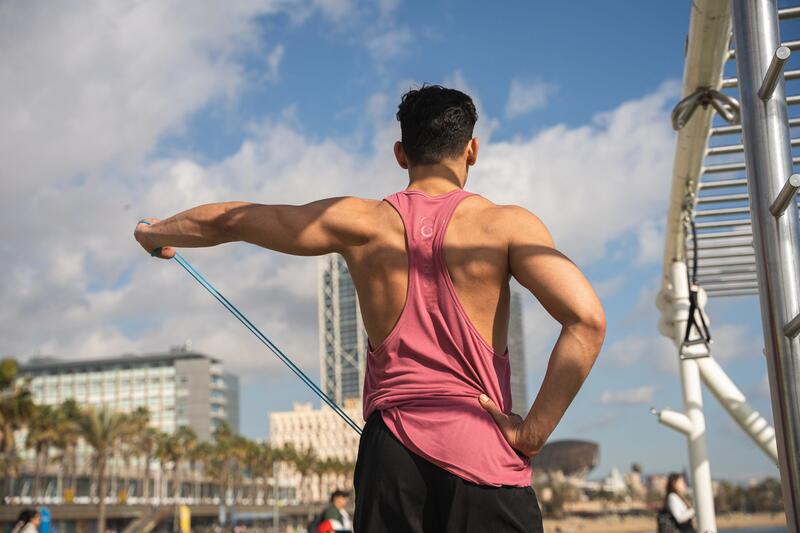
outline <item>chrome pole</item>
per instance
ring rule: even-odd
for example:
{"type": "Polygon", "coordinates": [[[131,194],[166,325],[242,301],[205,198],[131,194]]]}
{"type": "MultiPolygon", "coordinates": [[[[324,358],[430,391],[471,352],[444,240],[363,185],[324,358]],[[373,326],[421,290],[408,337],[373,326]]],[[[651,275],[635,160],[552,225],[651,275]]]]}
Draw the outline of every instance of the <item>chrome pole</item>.
{"type": "Polygon", "coordinates": [[[800,437],[800,339],[786,336],[783,329],[800,313],[800,270],[798,232],[798,210],[794,202],[777,218],[770,211],[771,206],[792,174],[792,162],[783,77],[779,75],[772,96],[763,102],[758,94],[772,59],[780,44],[776,0],[731,1],[742,114],[742,124],[760,305],[780,465],[784,505],[789,531],[797,533],[800,526],[800,463],[798,456],[800,437]]]}

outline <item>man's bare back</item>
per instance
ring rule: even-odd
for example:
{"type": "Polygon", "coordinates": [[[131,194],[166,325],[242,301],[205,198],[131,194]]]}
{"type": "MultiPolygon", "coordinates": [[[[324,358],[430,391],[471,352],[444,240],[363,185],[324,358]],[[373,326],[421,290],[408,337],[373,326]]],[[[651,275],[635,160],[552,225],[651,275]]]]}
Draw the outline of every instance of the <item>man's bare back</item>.
{"type": "MultiPolygon", "coordinates": [[[[509,300],[508,282],[510,273],[508,255],[508,234],[502,222],[509,208],[498,207],[480,196],[473,196],[460,203],[447,229],[444,244],[446,264],[460,301],[471,321],[483,338],[497,352],[502,353],[506,347],[509,300]]],[[[367,217],[375,231],[365,244],[348,248],[343,253],[358,293],[366,329],[372,346],[378,346],[391,332],[404,307],[408,282],[408,262],[403,224],[397,212],[385,201],[362,200],[373,215],[367,217]]]]}

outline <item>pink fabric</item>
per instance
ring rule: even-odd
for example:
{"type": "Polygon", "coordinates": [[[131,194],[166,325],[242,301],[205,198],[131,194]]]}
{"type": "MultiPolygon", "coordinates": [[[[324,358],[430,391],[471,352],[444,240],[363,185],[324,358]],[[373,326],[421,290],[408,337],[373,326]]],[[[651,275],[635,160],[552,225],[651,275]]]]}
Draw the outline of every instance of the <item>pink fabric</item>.
{"type": "Polygon", "coordinates": [[[483,485],[529,486],[531,479],[530,461],[512,449],[500,432],[491,416],[480,406],[478,398],[481,393],[488,394],[505,413],[511,409],[509,352],[498,353],[483,339],[467,316],[458,299],[444,260],[443,241],[447,226],[457,205],[472,193],[458,189],[449,193],[433,197],[417,191],[403,191],[385,198],[399,213],[405,226],[409,268],[407,301],[395,327],[384,341],[368,353],[364,386],[364,418],[379,409],[387,426],[406,448],[468,481],[483,485]]]}

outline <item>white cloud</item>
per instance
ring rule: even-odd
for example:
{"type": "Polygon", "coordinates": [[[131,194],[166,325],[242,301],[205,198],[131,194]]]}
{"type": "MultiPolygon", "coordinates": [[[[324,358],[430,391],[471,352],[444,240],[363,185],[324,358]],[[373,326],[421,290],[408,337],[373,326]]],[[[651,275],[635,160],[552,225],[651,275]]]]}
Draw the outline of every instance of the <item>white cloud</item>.
{"type": "Polygon", "coordinates": [[[524,81],[515,79],[511,81],[509,93],[505,109],[505,116],[510,119],[521,116],[543,107],[547,104],[548,99],[557,92],[558,88],[555,84],[547,83],[540,81],[524,81]]]}
{"type": "Polygon", "coordinates": [[[266,57],[266,64],[267,68],[265,77],[267,81],[275,82],[279,79],[280,71],[280,67],[284,57],[285,51],[285,46],[282,44],[278,44],[273,49],[266,57]]]}
{"type": "Polygon", "coordinates": [[[677,94],[678,84],[666,83],[655,93],[622,104],[614,110],[597,115],[591,124],[574,128],[559,124],[529,137],[484,144],[478,163],[471,172],[469,186],[499,203],[521,204],[536,213],[550,229],[559,248],[581,263],[603,255],[608,245],[616,238],[636,229],[657,210],[662,210],[668,193],[669,180],[663,178],[670,175],[674,146],[674,134],[669,125],[669,107],[677,94]]]}
{"type": "Polygon", "coordinates": [[[656,219],[651,219],[643,221],[637,232],[638,252],[634,262],[638,266],[654,263],[660,261],[663,255],[664,245],[664,217],[656,219]]]}
{"type": "Polygon", "coordinates": [[[712,336],[712,341],[711,350],[714,357],[721,362],[747,357],[755,357],[762,356],[763,343],[761,334],[752,330],[754,329],[747,325],[737,324],[727,324],[719,325],[709,324],[709,329],[712,336]]]}
{"type": "Polygon", "coordinates": [[[363,41],[365,45],[375,61],[379,64],[381,64],[402,54],[409,46],[413,39],[413,35],[409,29],[404,27],[400,27],[376,31],[365,36],[363,41]]]}
{"type": "Polygon", "coordinates": [[[639,363],[654,364],[657,369],[663,372],[672,373],[677,370],[678,355],[676,349],[671,341],[655,332],[651,335],[641,335],[635,334],[617,340],[603,348],[599,360],[600,364],[607,364],[618,367],[628,367],[639,363]]]}
{"type": "Polygon", "coordinates": [[[647,385],[636,388],[623,390],[605,391],[600,395],[600,403],[605,404],[622,404],[626,405],[647,404],[652,402],[656,387],[652,385],[647,385]]]}
{"type": "MultiPolygon", "coordinates": [[[[49,28],[34,26],[22,40],[44,57],[60,48],[65,55],[82,55],[108,70],[54,64],[55,79],[76,102],[59,96],[59,90],[38,72],[19,75],[23,88],[0,86],[2,99],[16,98],[15,120],[2,125],[2,174],[24,177],[17,196],[0,198],[4,221],[0,251],[7,273],[0,281],[0,335],[3,353],[24,356],[38,352],[71,357],[106,356],[114,353],[157,351],[191,338],[195,347],[223,358],[235,370],[271,369],[280,364],[175,264],[148,259],[132,239],[133,224],[141,216],[165,216],[197,203],[229,199],[299,203],[326,196],[357,193],[377,198],[405,186],[406,177],[393,160],[391,145],[400,133],[391,113],[381,113],[380,107],[394,108],[396,96],[369,98],[374,153],[361,156],[340,139],[307,137],[290,114],[255,127],[236,152],[223,161],[210,164],[190,154],[156,158],[147,154],[165,133],[180,127],[190,114],[213,99],[237,90],[243,79],[237,57],[247,46],[253,13],[243,7],[231,15],[189,18],[199,29],[168,28],[162,18],[170,14],[151,6],[145,13],[157,50],[144,46],[141,60],[151,66],[116,68],[115,63],[135,62],[134,47],[115,49],[110,43],[127,35],[126,31],[103,38],[84,32],[62,30],[44,38],[49,28]],[[33,95],[37,90],[54,100],[49,116],[40,113],[33,95]],[[84,92],[101,85],[113,96],[87,103],[84,92]],[[28,131],[8,142],[25,116],[32,117],[28,131]],[[80,139],[67,136],[70,123],[87,125],[80,139]],[[26,161],[18,154],[33,153],[42,146],[42,160],[26,161]],[[171,77],[199,80],[193,92],[171,77]],[[153,101],[141,111],[138,100],[153,101]],[[165,116],[150,111],[170,107],[165,116]],[[150,57],[165,48],[167,57],[150,57]]],[[[580,128],[557,126],[533,136],[493,144],[490,138],[495,120],[483,111],[479,127],[484,143],[481,157],[470,178],[470,187],[498,201],[520,203],[541,215],[569,252],[583,261],[596,256],[606,244],[640,224],[665,197],[660,177],[668,174],[672,138],[667,121],[667,103],[674,90],[667,86],[656,93],[624,104],[580,128]]],[[[315,263],[311,259],[286,257],[240,245],[226,245],[215,250],[187,251],[187,257],[280,346],[312,372],[318,367],[316,319],[315,263]]],[[[528,354],[543,354],[548,339],[558,333],[555,323],[539,307],[527,306],[537,319],[527,324],[528,354]]],[[[86,11],[86,26],[98,25],[103,14],[86,11]]],[[[458,71],[449,78],[454,86],[469,88],[458,71]]],[[[0,65],[25,63],[17,57],[0,65]]],[[[39,67],[50,68],[50,58],[39,67]]]]}

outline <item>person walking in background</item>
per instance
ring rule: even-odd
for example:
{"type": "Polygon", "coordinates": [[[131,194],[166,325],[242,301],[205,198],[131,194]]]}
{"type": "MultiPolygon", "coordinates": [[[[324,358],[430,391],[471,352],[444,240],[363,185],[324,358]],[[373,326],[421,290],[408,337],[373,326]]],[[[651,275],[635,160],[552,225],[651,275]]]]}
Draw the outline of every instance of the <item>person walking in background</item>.
{"type": "Polygon", "coordinates": [[[687,532],[692,533],[696,531],[693,525],[692,521],[695,515],[695,511],[689,504],[684,496],[686,489],[686,484],[682,474],[678,473],[671,473],[668,478],[663,507],[659,513],[658,520],[658,529],[659,533],[687,532]]]}
{"type": "Polygon", "coordinates": [[[352,530],[352,521],[346,509],[349,498],[349,493],[341,490],[335,490],[330,497],[330,503],[322,512],[314,523],[314,528],[309,533],[350,533],[352,530]]]}
{"type": "Polygon", "coordinates": [[[39,513],[36,509],[23,509],[18,516],[16,523],[10,533],[38,533],[41,520],[41,517],[39,513]]]}

